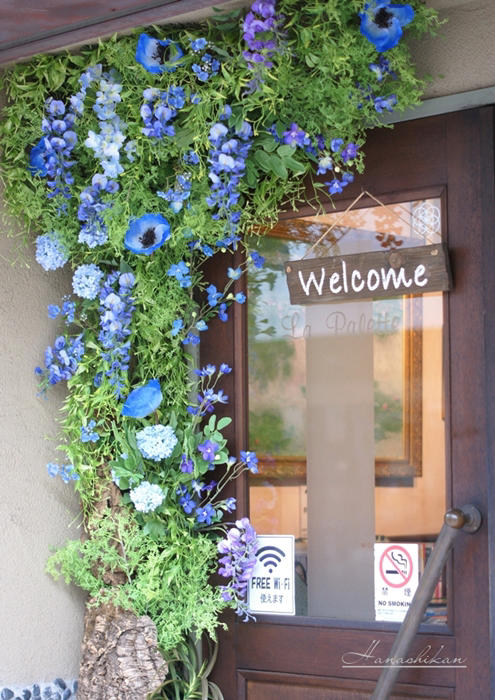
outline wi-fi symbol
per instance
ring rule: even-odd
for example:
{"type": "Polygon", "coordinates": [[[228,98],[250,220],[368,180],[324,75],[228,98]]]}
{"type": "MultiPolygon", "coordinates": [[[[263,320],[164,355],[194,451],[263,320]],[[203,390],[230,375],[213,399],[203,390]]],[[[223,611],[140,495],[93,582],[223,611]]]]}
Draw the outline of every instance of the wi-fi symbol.
{"type": "Polygon", "coordinates": [[[262,562],[264,567],[269,569],[268,570],[271,575],[273,570],[281,561],[284,556],[285,558],[285,552],[278,548],[274,546],[267,545],[267,546],[262,547],[257,551],[256,556],[259,561],[262,562]]]}

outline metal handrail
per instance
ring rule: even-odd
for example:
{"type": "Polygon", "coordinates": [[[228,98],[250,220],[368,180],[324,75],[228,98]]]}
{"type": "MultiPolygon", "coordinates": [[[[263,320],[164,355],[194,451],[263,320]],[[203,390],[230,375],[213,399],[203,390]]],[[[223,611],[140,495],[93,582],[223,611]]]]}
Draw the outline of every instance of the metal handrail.
{"type": "Polygon", "coordinates": [[[445,514],[444,523],[426,565],[418,587],[388,656],[389,664],[384,666],[373,694],[371,700],[388,700],[400,670],[400,663],[394,663],[394,660],[399,660],[407,657],[412,642],[417,633],[425,612],[438,582],[453,544],[460,531],[472,534],[479,530],[482,520],[481,514],[476,506],[470,504],[458,509],[451,509],[445,514]]]}

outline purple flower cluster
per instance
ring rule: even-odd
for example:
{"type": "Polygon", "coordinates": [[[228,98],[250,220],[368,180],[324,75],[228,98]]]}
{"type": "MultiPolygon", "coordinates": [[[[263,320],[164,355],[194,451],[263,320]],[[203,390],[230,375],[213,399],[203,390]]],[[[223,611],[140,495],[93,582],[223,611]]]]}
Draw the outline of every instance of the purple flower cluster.
{"type": "Polygon", "coordinates": [[[250,11],[245,17],[243,25],[243,38],[249,47],[249,51],[243,51],[243,56],[251,70],[255,70],[262,66],[270,69],[273,65],[272,59],[278,49],[280,28],[282,17],[276,14],[275,5],[275,0],[256,0],[251,6],[250,11]]]}
{"type": "Polygon", "coordinates": [[[236,209],[240,195],[238,188],[244,173],[246,166],[245,162],[251,146],[252,129],[249,123],[245,121],[240,126],[233,129],[220,122],[215,123],[210,129],[209,138],[211,146],[209,151],[208,160],[210,164],[209,175],[211,182],[211,191],[206,200],[209,207],[214,210],[212,219],[225,221],[225,229],[226,237],[218,241],[217,245],[221,246],[236,245],[238,238],[236,234],[241,214],[240,210],[236,209]]]}
{"type": "Polygon", "coordinates": [[[131,334],[130,326],[134,309],[131,291],[135,283],[133,273],[124,273],[119,276],[119,272],[112,272],[106,279],[100,290],[100,328],[99,339],[105,351],[101,353],[102,358],[109,366],[105,373],[114,389],[116,397],[122,398],[122,391],[125,386],[125,374],[128,370],[130,357],[130,342],[127,337],[131,334]],[[119,283],[118,293],[114,290],[117,279],[119,283]]]}
{"type": "Polygon", "coordinates": [[[236,613],[241,616],[245,615],[246,621],[249,616],[247,611],[246,594],[256,561],[257,541],[257,535],[248,518],[243,518],[236,521],[235,526],[228,530],[226,538],[218,543],[218,552],[223,555],[219,560],[220,566],[218,573],[225,578],[231,579],[229,583],[219,587],[224,601],[234,601],[236,605],[236,613]]]}
{"type": "Polygon", "coordinates": [[[71,379],[77,371],[80,360],[84,354],[84,346],[81,334],[76,337],[68,338],[62,335],[57,337],[53,347],[48,346],[45,351],[45,368],[44,370],[39,366],[35,368],[35,373],[39,376],[43,377],[50,385],[55,385],[61,381],[71,379]]]}
{"type": "Polygon", "coordinates": [[[114,194],[120,186],[113,180],[108,180],[106,176],[101,174],[95,174],[92,179],[92,184],[83,191],[80,196],[81,203],[78,209],[78,218],[83,224],[80,230],[78,238],[80,243],[85,243],[91,248],[104,244],[108,238],[108,232],[101,213],[106,209],[112,207],[112,202],[102,202],[102,195],[106,193],[114,194]]]}
{"type": "Polygon", "coordinates": [[[143,96],[146,100],[141,107],[140,113],[144,123],[144,127],[141,130],[144,135],[150,138],[155,138],[160,139],[166,136],[173,137],[175,134],[175,128],[172,123],[178,113],[185,103],[185,93],[183,88],[171,85],[166,91],[161,91],[156,88],[148,88],[143,91],[143,96]]]}

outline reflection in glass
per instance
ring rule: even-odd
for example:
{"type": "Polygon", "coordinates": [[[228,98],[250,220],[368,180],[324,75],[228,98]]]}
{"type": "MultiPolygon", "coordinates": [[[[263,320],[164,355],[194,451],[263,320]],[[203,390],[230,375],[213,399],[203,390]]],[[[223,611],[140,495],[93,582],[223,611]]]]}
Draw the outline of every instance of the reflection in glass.
{"type": "MultiPolygon", "coordinates": [[[[290,306],[285,277],[285,261],[302,258],[329,227],[335,214],[282,221],[260,242],[259,251],[268,260],[263,270],[250,269],[248,302],[249,364],[249,448],[260,455],[260,474],[250,477],[250,510],[254,526],[260,534],[293,534],[296,539],[296,602],[297,614],[364,620],[374,620],[373,551],[375,541],[418,542],[420,571],[441,526],[445,505],[445,471],[442,366],[443,307],[441,293],[376,300],[364,300],[307,306],[290,306]]],[[[424,200],[385,208],[377,207],[348,212],[333,231],[309,253],[315,256],[327,256],[440,243],[440,209],[438,200],[424,200]]],[[[430,621],[445,622],[445,591],[442,583],[428,612],[430,621]]]]}

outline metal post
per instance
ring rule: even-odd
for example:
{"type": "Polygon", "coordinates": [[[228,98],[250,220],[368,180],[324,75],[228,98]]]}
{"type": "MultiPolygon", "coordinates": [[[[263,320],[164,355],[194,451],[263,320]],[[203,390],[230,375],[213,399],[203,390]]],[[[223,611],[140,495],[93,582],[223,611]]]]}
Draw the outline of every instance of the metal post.
{"type": "Polygon", "coordinates": [[[447,512],[444,519],[444,523],[428,561],[418,587],[388,657],[389,665],[384,666],[371,700],[388,700],[400,670],[400,660],[407,657],[411,644],[415,636],[442,572],[451,548],[457,536],[461,530],[471,534],[477,531],[481,524],[481,513],[474,505],[466,505],[459,509],[452,509],[447,512]]]}

